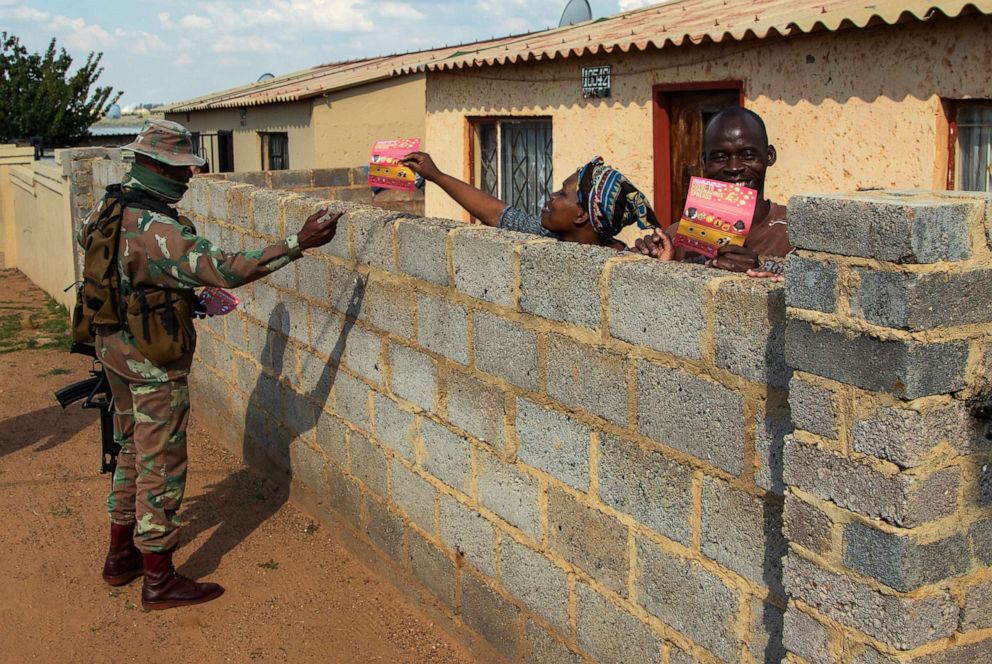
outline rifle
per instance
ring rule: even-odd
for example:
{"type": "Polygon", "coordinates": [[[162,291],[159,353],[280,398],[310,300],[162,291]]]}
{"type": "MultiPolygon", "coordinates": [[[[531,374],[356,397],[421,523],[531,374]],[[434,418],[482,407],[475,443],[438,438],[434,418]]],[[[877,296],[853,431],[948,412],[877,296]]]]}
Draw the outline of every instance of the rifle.
{"type": "Polygon", "coordinates": [[[82,409],[99,409],[100,416],[102,447],[101,473],[113,473],[117,465],[117,457],[122,447],[114,439],[113,414],[113,399],[106,373],[97,360],[95,348],[92,344],[73,343],[69,352],[90,356],[94,361],[94,366],[90,371],[92,377],[63,387],[55,392],[55,397],[63,408],[83,399],[82,409]]]}

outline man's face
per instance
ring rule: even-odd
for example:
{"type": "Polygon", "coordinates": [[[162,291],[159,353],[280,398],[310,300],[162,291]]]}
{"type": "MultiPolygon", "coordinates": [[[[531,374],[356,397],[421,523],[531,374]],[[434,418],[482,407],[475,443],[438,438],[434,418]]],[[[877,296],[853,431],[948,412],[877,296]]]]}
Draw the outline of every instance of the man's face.
{"type": "Polygon", "coordinates": [[[741,116],[730,116],[723,118],[719,118],[707,128],[704,141],[703,167],[705,177],[719,181],[737,183],[763,193],[766,169],[775,163],[776,155],[774,147],[769,145],[759,126],[753,119],[741,116]]]}
{"type": "Polygon", "coordinates": [[[560,190],[552,193],[546,205],[541,212],[541,222],[543,227],[553,232],[561,233],[575,226],[577,218],[586,216],[584,211],[578,203],[578,193],[577,189],[578,181],[578,175],[574,173],[563,182],[560,190]]]}

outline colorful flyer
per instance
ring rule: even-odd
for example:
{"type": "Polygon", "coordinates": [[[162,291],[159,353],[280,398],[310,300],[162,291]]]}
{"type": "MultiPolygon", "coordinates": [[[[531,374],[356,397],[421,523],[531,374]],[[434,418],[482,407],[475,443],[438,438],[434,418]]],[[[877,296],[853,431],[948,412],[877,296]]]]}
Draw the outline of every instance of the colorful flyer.
{"type": "Polygon", "coordinates": [[[199,296],[200,304],[209,316],[223,315],[227,314],[234,310],[240,303],[240,299],[232,293],[226,290],[215,287],[205,287],[200,291],[199,296]]]}
{"type": "Polygon", "coordinates": [[[416,138],[406,139],[384,140],[378,141],[373,145],[369,169],[369,186],[375,188],[397,189],[411,191],[415,190],[416,175],[411,169],[401,163],[401,159],[411,152],[420,151],[420,139],[416,138]]]}
{"type": "Polygon", "coordinates": [[[730,244],[742,246],[750,229],[757,200],[757,191],[740,185],[692,176],[683,214],[675,238],[675,245],[710,258],[715,257],[720,247],[730,244]]]}

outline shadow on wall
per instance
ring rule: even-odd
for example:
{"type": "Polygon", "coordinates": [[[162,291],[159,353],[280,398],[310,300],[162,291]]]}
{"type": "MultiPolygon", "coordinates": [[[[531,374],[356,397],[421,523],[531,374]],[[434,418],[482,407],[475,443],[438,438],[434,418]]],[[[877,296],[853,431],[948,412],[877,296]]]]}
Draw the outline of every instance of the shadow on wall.
{"type": "Polygon", "coordinates": [[[242,451],[243,459],[248,466],[208,487],[204,494],[190,501],[184,511],[184,518],[190,524],[183,533],[188,542],[201,533],[216,528],[207,541],[191,555],[183,567],[184,572],[199,578],[214,572],[225,555],[250,535],[288,500],[292,475],[290,448],[295,438],[315,427],[322,408],[326,405],[350,331],[360,311],[364,298],[364,281],[358,280],[350,297],[346,319],[329,361],[307,393],[301,395],[279,380],[287,371],[292,372],[294,368],[286,369],[287,336],[283,333],[289,329],[290,317],[285,305],[279,302],[269,316],[265,343],[260,360],[263,367],[247,404],[242,451]],[[276,422],[285,419],[307,423],[297,431],[290,431],[276,422]],[[307,412],[307,417],[287,418],[284,413],[307,412]],[[278,479],[275,483],[261,479],[257,471],[261,469],[265,477],[278,479]]]}

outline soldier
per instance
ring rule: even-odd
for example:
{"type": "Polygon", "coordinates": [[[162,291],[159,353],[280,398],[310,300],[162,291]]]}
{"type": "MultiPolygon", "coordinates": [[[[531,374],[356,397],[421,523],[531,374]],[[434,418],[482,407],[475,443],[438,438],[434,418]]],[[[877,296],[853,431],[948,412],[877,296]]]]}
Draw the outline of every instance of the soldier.
{"type": "MultiPolygon", "coordinates": [[[[122,447],[107,503],[111,524],[111,541],[102,576],[111,586],[123,585],[143,574],[142,605],[147,611],[208,602],[224,593],[220,584],[195,582],[176,573],[171,560],[179,535],[178,511],[184,495],[187,466],[186,432],[189,409],[187,380],[196,341],[191,319],[194,286],[236,287],[268,275],[301,257],[303,250],[327,244],[335,235],[338,217],[322,209],[308,218],[298,233],[260,250],[228,253],[198,235],[186,219],[177,215],[173,207],[185,194],[192,168],[205,162],[193,153],[190,131],[175,122],[148,120],[135,141],[124,147],[135,152],[135,161],[117,193],[124,196],[116,261],[121,306],[120,325],[91,325],[96,348],[109,380],[115,401],[114,435],[122,447]],[[165,337],[158,327],[165,321],[165,337]],[[173,354],[162,355],[163,346],[173,354]]],[[[108,194],[86,222],[80,241],[105,207],[110,204],[111,187],[108,194]]]]}

